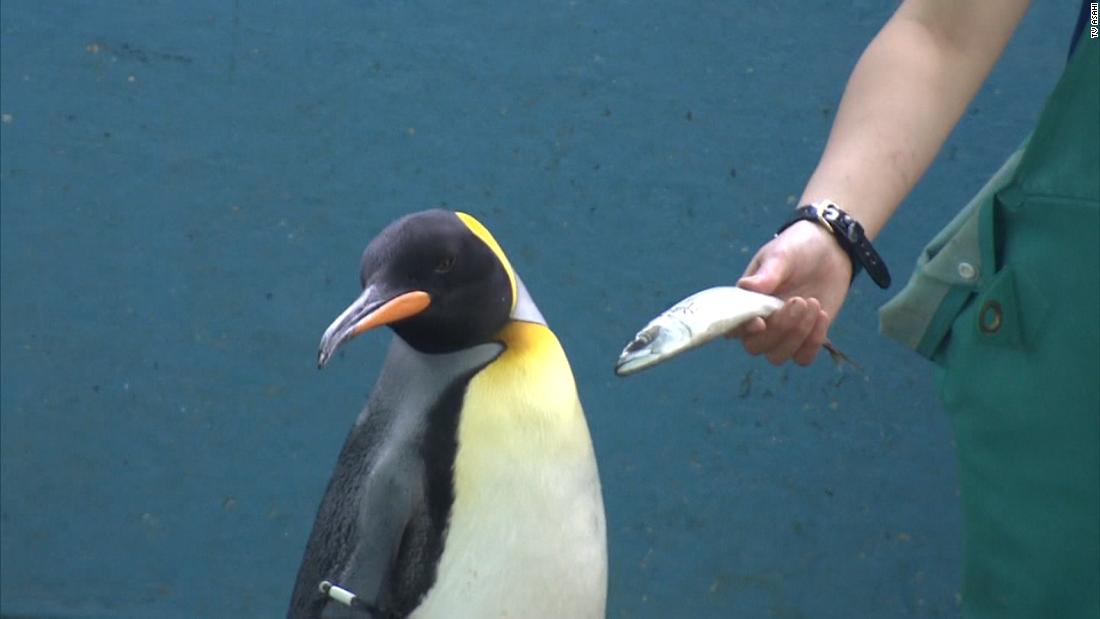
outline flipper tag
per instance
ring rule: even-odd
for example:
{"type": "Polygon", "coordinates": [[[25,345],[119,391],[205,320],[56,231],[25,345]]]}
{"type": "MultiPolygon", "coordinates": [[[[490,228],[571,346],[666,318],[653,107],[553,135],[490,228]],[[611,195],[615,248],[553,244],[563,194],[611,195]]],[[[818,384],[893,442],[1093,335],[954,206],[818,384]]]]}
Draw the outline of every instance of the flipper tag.
{"type": "Polygon", "coordinates": [[[332,599],[348,607],[353,607],[358,597],[353,593],[326,580],[320,583],[319,590],[332,599]]]}
{"type": "Polygon", "coordinates": [[[360,599],[357,595],[350,591],[332,583],[326,579],[320,582],[318,587],[321,593],[339,603],[350,608],[364,611],[372,617],[387,617],[390,616],[382,612],[379,608],[360,599]]]}

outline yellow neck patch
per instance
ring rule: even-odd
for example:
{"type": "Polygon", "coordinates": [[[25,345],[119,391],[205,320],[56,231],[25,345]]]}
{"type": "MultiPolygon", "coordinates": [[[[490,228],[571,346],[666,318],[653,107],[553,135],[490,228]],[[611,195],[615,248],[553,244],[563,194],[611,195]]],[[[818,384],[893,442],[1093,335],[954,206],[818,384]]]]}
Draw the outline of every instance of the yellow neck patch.
{"type": "Polygon", "coordinates": [[[561,464],[593,459],[591,441],[569,363],[555,335],[544,325],[512,321],[499,334],[506,347],[502,354],[472,378],[465,392],[458,430],[458,449],[454,466],[456,513],[461,510],[459,504],[468,501],[483,503],[478,497],[499,501],[497,485],[485,481],[500,474],[499,466],[507,462],[506,469],[521,474],[537,469],[541,472],[525,482],[524,492],[541,492],[547,479],[555,479],[551,470],[563,470],[561,464]]]}
{"type": "Polygon", "coordinates": [[[499,244],[485,226],[472,216],[462,212],[456,212],[457,217],[467,226],[470,231],[487,245],[497,257],[507,274],[511,288],[511,310],[515,310],[518,294],[515,273],[508,259],[499,244]]]}

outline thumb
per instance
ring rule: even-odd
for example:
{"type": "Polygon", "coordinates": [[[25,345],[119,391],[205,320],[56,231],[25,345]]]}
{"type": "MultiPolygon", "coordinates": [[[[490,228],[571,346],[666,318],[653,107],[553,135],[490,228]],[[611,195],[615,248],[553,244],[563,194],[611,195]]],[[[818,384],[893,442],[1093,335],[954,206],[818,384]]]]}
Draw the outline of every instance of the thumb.
{"type": "Polygon", "coordinates": [[[787,276],[788,272],[787,262],[772,254],[763,258],[756,269],[750,275],[744,276],[738,281],[737,285],[747,290],[766,294],[770,294],[777,289],[787,276]]]}

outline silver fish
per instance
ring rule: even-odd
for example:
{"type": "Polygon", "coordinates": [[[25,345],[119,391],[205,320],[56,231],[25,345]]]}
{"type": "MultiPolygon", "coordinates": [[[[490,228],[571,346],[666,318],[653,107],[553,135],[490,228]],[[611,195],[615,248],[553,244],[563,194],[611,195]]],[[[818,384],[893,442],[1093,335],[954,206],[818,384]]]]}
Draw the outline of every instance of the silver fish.
{"type": "MultiPolygon", "coordinates": [[[[708,288],[683,299],[648,323],[623,350],[615,366],[615,372],[620,376],[627,376],[666,361],[686,351],[703,345],[725,335],[756,317],[765,318],[784,305],[784,301],[772,296],[730,286],[708,288]]],[[[827,342],[825,346],[835,360],[854,363],[827,342]]]]}

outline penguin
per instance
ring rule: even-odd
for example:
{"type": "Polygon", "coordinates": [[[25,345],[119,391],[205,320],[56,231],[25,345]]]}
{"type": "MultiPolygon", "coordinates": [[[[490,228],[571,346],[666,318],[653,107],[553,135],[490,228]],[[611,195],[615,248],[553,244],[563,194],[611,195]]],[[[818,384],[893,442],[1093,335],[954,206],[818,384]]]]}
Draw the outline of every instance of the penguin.
{"type": "Polygon", "coordinates": [[[363,251],[360,271],[361,295],[323,332],[317,361],[322,368],[343,343],[371,329],[388,325],[394,335],[373,390],[345,441],[323,497],[298,572],[288,613],[290,619],[322,617],[580,619],[605,617],[607,581],[606,523],[599,476],[592,442],[567,356],[496,240],[476,218],[461,212],[431,210],[408,215],[387,226],[363,251]]]}

